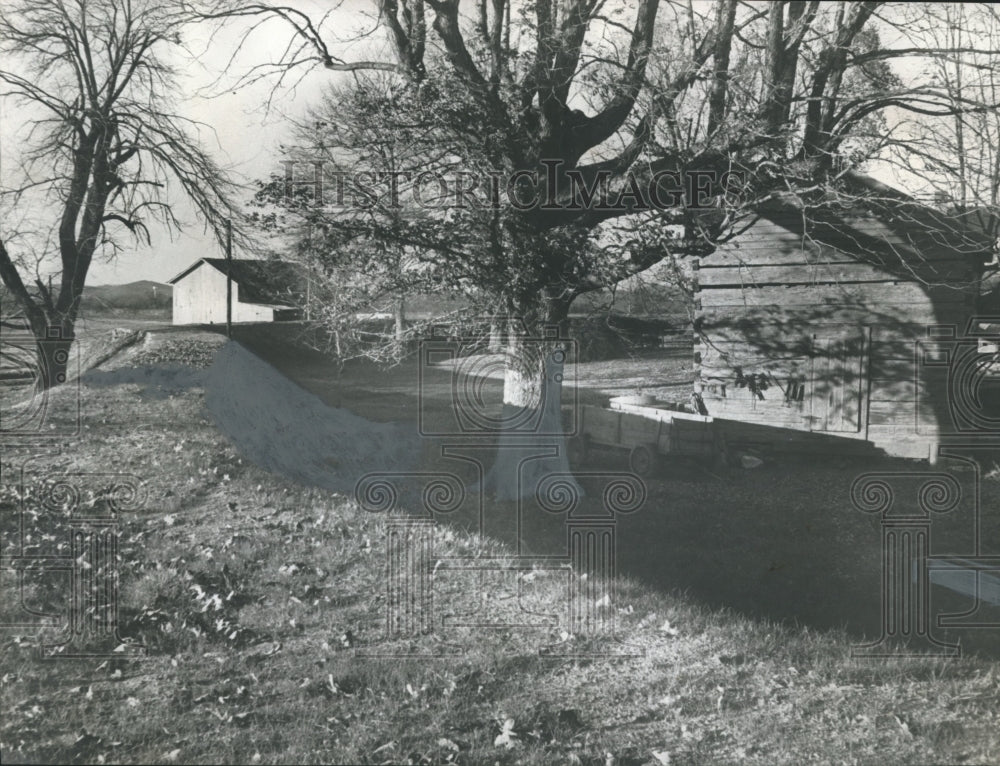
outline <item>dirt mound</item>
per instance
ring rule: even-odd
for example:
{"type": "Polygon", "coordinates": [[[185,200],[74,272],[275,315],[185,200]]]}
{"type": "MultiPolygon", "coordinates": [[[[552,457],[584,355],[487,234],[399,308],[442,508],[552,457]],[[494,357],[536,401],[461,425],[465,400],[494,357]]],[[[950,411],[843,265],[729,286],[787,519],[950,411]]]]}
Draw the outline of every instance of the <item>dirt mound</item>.
{"type": "Polygon", "coordinates": [[[196,331],[178,333],[172,332],[168,333],[119,327],[107,331],[82,335],[77,341],[76,352],[78,363],[76,371],[80,375],[99,368],[108,370],[125,366],[136,367],[165,366],[206,369],[210,366],[219,347],[225,342],[225,338],[216,334],[196,331]]]}
{"type": "Polygon", "coordinates": [[[201,369],[207,369],[212,363],[218,350],[225,342],[225,338],[217,334],[192,332],[180,335],[170,334],[147,333],[143,342],[128,359],[131,366],[179,365],[201,369]]]}
{"type": "Polygon", "coordinates": [[[77,351],[79,362],[78,374],[82,374],[103,364],[142,340],[145,334],[143,331],[124,328],[115,328],[108,332],[86,335],[78,339],[77,351]]]}
{"type": "Polygon", "coordinates": [[[122,338],[116,351],[104,354],[102,364],[90,366],[80,378],[88,386],[103,387],[135,383],[141,387],[140,397],[157,399],[176,394],[186,389],[204,386],[205,372],[212,364],[218,350],[227,340],[216,334],[202,332],[166,333],[140,331],[122,338]]]}
{"type": "Polygon", "coordinates": [[[371,422],[343,408],[331,407],[284,376],[276,369],[236,341],[221,348],[205,378],[206,406],[214,422],[243,455],[259,466],[301,483],[347,493],[353,492],[361,478],[373,472],[397,473],[411,470],[414,456],[419,453],[419,438],[413,424],[371,422]]]}

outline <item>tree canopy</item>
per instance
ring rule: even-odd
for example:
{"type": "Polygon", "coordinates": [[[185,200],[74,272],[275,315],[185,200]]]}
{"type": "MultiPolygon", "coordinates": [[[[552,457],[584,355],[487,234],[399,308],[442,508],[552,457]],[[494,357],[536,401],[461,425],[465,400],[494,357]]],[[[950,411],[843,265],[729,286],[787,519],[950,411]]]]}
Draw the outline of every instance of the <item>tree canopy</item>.
{"type": "MultiPolygon", "coordinates": [[[[890,149],[919,152],[916,142],[906,142],[906,124],[932,119],[972,120],[997,113],[998,95],[982,88],[957,92],[934,73],[934,67],[996,67],[997,52],[970,38],[930,39],[909,22],[921,12],[878,2],[663,3],[647,0],[612,5],[591,0],[485,1],[468,5],[453,0],[380,0],[373,5],[384,40],[382,59],[375,45],[359,60],[341,60],[327,23],[292,7],[237,3],[206,15],[286,21],[294,39],[283,58],[253,71],[311,66],[352,73],[301,123],[295,156],[300,182],[315,162],[328,170],[325,200],[307,211],[299,195],[294,204],[337,243],[358,238],[411,248],[426,265],[423,273],[456,285],[474,283],[506,310],[547,321],[559,321],[576,295],[616,283],[672,255],[702,252],[714,246],[741,217],[777,196],[805,205],[855,192],[838,183],[890,149]]],[[[288,188],[277,181],[269,188],[273,202],[288,188]]]]}

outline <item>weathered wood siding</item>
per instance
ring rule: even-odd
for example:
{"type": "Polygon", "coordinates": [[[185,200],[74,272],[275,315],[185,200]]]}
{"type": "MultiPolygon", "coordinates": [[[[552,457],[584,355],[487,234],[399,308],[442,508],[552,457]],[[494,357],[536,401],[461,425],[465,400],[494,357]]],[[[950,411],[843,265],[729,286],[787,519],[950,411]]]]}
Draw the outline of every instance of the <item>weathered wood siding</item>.
{"type": "Polygon", "coordinates": [[[928,457],[941,434],[953,430],[947,404],[948,367],[926,364],[926,350],[940,345],[940,335],[961,336],[974,309],[980,270],[977,259],[936,242],[891,232],[877,222],[855,221],[844,229],[843,240],[859,247],[822,245],[795,232],[795,228],[763,219],[697,264],[695,353],[697,380],[710,415],[871,441],[897,455],[928,457]],[[756,395],[736,385],[737,367],[746,375],[764,373],[769,387],[756,395]]]}

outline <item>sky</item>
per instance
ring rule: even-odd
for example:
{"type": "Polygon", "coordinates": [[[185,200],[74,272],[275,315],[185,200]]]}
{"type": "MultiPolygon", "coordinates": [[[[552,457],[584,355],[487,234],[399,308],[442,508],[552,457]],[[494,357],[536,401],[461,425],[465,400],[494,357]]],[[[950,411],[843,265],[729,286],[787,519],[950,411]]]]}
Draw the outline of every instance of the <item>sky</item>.
{"type": "MultiPolygon", "coordinates": [[[[206,125],[199,136],[205,146],[239,181],[249,186],[243,197],[249,199],[252,182],[280,169],[278,145],[288,140],[287,116],[296,117],[330,85],[349,75],[317,68],[302,75],[295,88],[275,87],[274,77],[243,88],[230,87],[253,66],[278,57],[290,38],[285,23],[274,19],[251,35],[242,51],[235,55],[242,32],[240,25],[231,23],[214,37],[209,37],[209,26],[192,27],[183,39],[194,60],[178,57],[177,62],[182,75],[177,111],[206,125]]],[[[88,280],[89,285],[116,284],[145,279],[164,282],[182,271],[199,257],[222,255],[219,246],[196,219],[193,209],[178,195],[174,195],[175,211],[183,223],[183,232],[171,236],[167,230],[151,227],[152,246],[136,245],[127,239],[127,249],[110,262],[94,260],[88,280]]],[[[330,23],[324,36],[334,55],[351,58],[389,58],[378,32],[374,37],[366,35],[376,27],[370,0],[345,0],[336,7],[336,26],[330,23]]],[[[13,167],[25,119],[0,101],[0,172],[13,167]]],[[[291,0],[315,19],[331,9],[331,3],[311,0],[291,0]]],[[[873,174],[891,184],[900,181],[888,168],[874,167],[873,174]]]]}
{"type": "MultiPolygon", "coordinates": [[[[266,178],[279,167],[278,147],[288,136],[286,116],[297,116],[341,75],[321,69],[306,73],[295,88],[275,88],[273,78],[245,87],[230,89],[224,87],[256,64],[275,58],[289,37],[284,22],[271,21],[251,35],[245,48],[229,63],[241,37],[238,23],[212,38],[208,36],[208,27],[193,29],[186,46],[198,54],[198,63],[184,62],[187,72],[179,106],[183,114],[210,127],[200,132],[203,143],[220,163],[241,183],[251,187],[254,180],[266,178]],[[221,83],[219,73],[228,70],[221,83]]],[[[95,263],[89,280],[91,284],[117,284],[143,279],[165,282],[201,257],[217,257],[224,254],[184,200],[177,200],[177,208],[183,212],[184,230],[171,239],[168,231],[153,232],[153,246],[117,258],[111,263],[95,263]]],[[[340,13],[350,30],[365,28],[365,19],[349,5],[362,7],[365,3],[351,1],[340,13]]],[[[299,2],[298,6],[308,8],[310,3],[299,2]]],[[[246,199],[253,192],[247,191],[242,196],[246,199]]]]}

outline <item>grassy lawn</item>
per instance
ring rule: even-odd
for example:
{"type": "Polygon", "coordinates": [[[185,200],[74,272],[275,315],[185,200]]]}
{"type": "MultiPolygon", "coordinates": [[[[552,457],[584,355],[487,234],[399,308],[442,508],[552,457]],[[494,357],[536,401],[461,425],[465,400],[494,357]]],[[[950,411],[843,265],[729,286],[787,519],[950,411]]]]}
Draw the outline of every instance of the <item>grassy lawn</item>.
{"type": "MultiPolygon", "coordinates": [[[[1000,669],[996,630],[940,632],[941,637],[964,644],[962,658],[851,659],[851,646],[878,636],[880,525],[851,507],[848,492],[853,478],[878,466],[804,461],[740,472],[677,465],[648,485],[648,503],[618,526],[616,598],[590,603],[608,630],[582,634],[565,621],[567,589],[583,587],[548,558],[565,547],[565,521],[548,513],[467,499],[447,523],[433,528],[433,554],[416,565],[433,578],[435,630],[409,635],[386,634],[386,544],[393,517],[361,510],[350,495],[297,484],[254,465],[217,430],[205,406],[204,374],[223,338],[206,333],[171,332],[133,346],[103,367],[111,372],[154,365],[192,368],[163,387],[124,374],[119,384],[83,377],[81,432],[62,443],[4,449],[0,508],[5,552],[16,537],[21,474],[34,486],[68,475],[132,474],[142,481],[145,501],[119,515],[120,637],[147,646],[147,658],[39,659],[39,643],[60,641],[60,630],[8,629],[0,632],[0,752],[3,762],[615,764],[789,763],[996,763],[1000,758],[1000,669]]],[[[331,406],[344,406],[374,421],[413,421],[417,406],[411,367],[385,373],[356,365],[337,380],[316,358],[274,358],[331,406]]],[[[27,573],[21,595],[14,574],[3,572],[0,617],[6,623],[25,620],[20,601],[37,611],[66,612],[68,572],[27,573]]],[[[27,545],[39,552],[65,555],[69,541],[69,507],[28,504],[27,545]]],[[[651,381],[646,363],[578,369],[591,397],[651,381]]],[[[72,387],[51,394],[48,416],[56,431],[75,422],[75,396],[72,387]]],[[[961,513],[936,533],[935,544],[962,550],[969,527],[961,513]]],[[[981,507],[1000,508],[1000,481],[985,480],[981,507]]],[[[444,372],[425,391],[440,409],[449,396],[444,372]]],[[[666,364],[656,380],[679,391],[684,370],[666,364]]],[[[622,457],[610,453],[595,460],[600,470],[624,470],[622,457]]],[[[984,520],[984,538],[1000,540],[995,513],[984,520]]]]}

